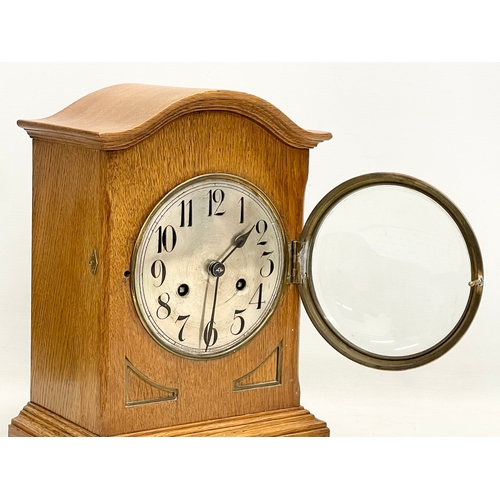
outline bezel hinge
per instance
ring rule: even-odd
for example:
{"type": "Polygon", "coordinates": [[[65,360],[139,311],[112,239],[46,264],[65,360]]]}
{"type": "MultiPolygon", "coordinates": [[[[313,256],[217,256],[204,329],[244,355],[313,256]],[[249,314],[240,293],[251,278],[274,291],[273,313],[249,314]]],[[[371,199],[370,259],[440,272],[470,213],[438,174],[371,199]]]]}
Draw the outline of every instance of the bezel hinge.
{"type": "Polygon", "coordinates": [[[289,244],[289,254],[290,258],[289,260],[290,266],[289,264],[288,282],[291,284],[302,284],[302,278],[300,256],[301,251],[303,247],[303,243],[299,241],[291,241],[289,244]]]}

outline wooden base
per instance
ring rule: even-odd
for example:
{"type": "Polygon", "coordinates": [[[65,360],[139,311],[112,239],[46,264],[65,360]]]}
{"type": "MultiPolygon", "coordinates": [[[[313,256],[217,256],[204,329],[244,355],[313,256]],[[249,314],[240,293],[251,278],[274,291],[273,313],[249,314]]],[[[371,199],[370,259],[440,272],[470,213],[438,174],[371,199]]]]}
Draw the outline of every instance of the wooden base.
{"type": "MultiPolygon", "coordinates": [[[[310,413],[302,407],[296,407],[280,410],[251,414],[171,427],[124,434],[119,436],[156,437],[186,437],[190,436],[195,437],[207,436],[220,437],[278,437],[283,436],[328,437],[330,432],[325,422],[317,419],[310,413]]],[[[28,403],[16,418],[12,420],[8,433],[9,437],[98,437],[98,436],[44,408],[33,403],[28,403]]]]}

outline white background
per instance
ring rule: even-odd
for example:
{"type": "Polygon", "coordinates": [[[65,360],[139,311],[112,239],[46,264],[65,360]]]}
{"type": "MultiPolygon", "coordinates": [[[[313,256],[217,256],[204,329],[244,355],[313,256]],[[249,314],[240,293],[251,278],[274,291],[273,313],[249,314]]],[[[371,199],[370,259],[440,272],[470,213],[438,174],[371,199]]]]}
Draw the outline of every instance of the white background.
{"type": "Polygon", "coordinates": [[[384,436],[500,436],[500,312],[499,242],[500,205],[500,64],[412,63],[199,63],[101,63],[87,64],[0,64],[0,436],[6,436],[8,423],[29,400],[30,313],[31,138],[16,125],[16,120],[47,117],[83,96],[102,87],[124,82],[237,90],[254,94],[271,102],[303,128],[330,131],[334,138],[311,151],[309,177],[306,193],[306,217],[326,192],[345,180],[364,173],[382,171],[400,172],[422,179],[444,192],[464,212],[475,232],[482,251],[485,270],[485,284],[482,302],[475,320],[465,337],[444,357],[423,367],[403,372],[376,371],[345,359],[328,345],[302,313],[300,362],[301,404],[328,424],[333,437],[384,436]]]}

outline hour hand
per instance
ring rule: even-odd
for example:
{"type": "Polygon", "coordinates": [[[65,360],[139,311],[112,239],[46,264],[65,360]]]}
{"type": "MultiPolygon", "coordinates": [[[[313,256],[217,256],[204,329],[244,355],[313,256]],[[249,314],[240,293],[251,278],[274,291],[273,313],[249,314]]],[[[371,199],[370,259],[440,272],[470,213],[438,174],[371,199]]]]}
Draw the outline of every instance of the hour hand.
{"type": "Polygon", "coordinates": [[[241,248],[244,246],[249,236],[253,230],[255,226],[256,225],[252,226],[250,230],[243,234],[237,236],[234,240],[234,245],[230,252],[220,261],[220,263],[224,263],[227,259],[236,249],[241,248]]]}

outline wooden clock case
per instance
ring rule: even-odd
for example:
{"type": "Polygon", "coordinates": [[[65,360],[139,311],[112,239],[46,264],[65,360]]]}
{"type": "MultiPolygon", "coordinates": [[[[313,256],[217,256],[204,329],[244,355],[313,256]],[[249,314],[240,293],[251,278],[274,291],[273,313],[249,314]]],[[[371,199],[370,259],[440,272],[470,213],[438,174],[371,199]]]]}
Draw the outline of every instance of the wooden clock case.
{"type": "Polygon", "coordinates": [[[304,193],[308,171],[309,150],[332,135],[303,130],[268,102],[244,93],[131,84],[122,84],[94,92],[49,118],[18,122],[33,139],[33,200],[31,400],[9,426],[9,436],[280,436],[284,435],[329,436],[328,426],[300,406],[298,371],[299,313],[299,293],[297,285],[287,284],[275,313],[259,334],[237,351],[219,359],[195,360],[179,357],[158,345],[143,327],[134,308],[129,279],[132,254],[136,238],[147,215],[167,192],[189,178],[208,173],[230,173],[251,181],[270,197],[283,219],[288,241],[298,240],[302,229],[304,193]]]}

